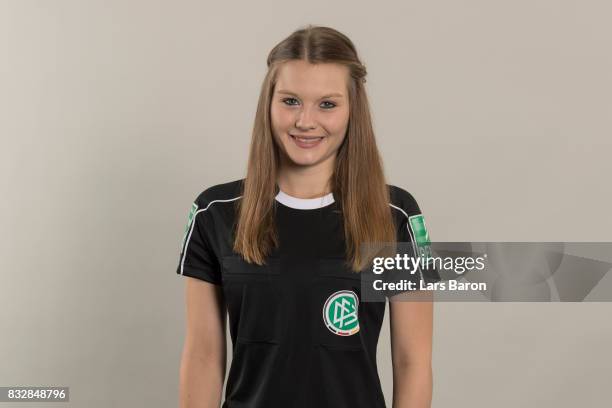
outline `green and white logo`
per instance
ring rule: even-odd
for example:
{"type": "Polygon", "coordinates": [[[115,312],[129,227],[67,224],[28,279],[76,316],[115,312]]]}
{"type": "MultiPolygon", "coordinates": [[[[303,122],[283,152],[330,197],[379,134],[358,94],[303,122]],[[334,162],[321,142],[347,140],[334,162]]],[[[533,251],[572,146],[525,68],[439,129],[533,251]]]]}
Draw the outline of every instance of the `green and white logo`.
{"type": "Polygon", "coordinates": [[[431,256],[431,251],[430,240],[428,232],[426,228],[425,222],[424,218],[422,214],[414,215],[409,218],[409,224],[417,246],[418,255],[422,257],[431,256]]]}
{"type": "Polygon", "coordinates": [[[188,232],[190,228],[198,208],[198,205],[195,203],[193,203],[189,212],[187,224],[186,223],[184,234],[181,245],[181,251],[183,247],[184,247],[186,238],[187,238],[188,232]]]}
{"type": "Polygon", "coordinates": [[[359,301],[357,296],[353,291],[347,290],[341,290],[330,295],[326,301],[323,308],[323,320],[327,328],[333,333],[340,336],[351,336],[359,331],[358,307],[359,301]]]}

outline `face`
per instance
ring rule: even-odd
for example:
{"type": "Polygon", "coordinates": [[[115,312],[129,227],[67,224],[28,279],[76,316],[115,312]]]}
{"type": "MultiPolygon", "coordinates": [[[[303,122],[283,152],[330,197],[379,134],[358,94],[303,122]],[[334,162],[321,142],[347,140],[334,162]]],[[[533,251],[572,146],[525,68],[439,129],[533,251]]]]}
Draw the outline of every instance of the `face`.
{"type": "Polygon", "coordinates": [[[332,163],[346,134],[349,117],[349,107],[347,89],[349,74],[348,68],[340,64],[328,63],[313,64],[300,60],[292,60],[283,64],[279,70],[270,108],[272,130],[281,154],[281,159],[284,165],[304,167],[314,167],[332,163]]]}

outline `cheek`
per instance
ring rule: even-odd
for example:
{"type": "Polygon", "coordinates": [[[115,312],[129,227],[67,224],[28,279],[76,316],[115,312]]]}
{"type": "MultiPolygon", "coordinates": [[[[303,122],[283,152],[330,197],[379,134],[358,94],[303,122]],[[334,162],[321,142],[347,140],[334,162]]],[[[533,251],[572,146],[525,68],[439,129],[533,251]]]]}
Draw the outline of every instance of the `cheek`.
{"type": "Polygon", "coordinates": [[[293,115],[285,109],[275,104],[271,105],[271,119],[273,127],[280,129],[285,129],[292,125],[291,124],[293,119],[293,115]]]}
{"type": "Polygon", "coordinates": [[[348,124],[348,111],[346,112],[337,112],[336,114],[328,116],[326,122],[326,127],[329,132],[337,136],[341,136],[345,134],[348,124]]]}

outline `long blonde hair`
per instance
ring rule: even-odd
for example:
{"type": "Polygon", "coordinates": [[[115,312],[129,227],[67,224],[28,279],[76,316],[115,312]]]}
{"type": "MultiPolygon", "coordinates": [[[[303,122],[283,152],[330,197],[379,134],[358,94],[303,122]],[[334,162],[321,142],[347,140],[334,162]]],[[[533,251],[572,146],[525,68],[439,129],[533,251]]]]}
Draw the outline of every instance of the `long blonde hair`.
{"type": "Polygon", "coordinates": [[[310,25],[297,30],[273,48],[267,58],[268,71],[262,84],[254,123],[246,176],[243,186],[242,199],[237,202],[238,218],[235,231],[234,251],[241,254],[246,261],[262,265],[272,249],[278,247],[278,238],[274,218],[274,202],[277,191],[276,183],[279,163],[279,150],[274,141],[271,125],[270,106],[279,67],[285,62],[291,60],[304,60],[310,63],[337,63],[348,67],[350,75],[348,90],[350,111],[346,136],[337,153],[334,172],[330,181],[333,194],[340,207],[343,215],[347,262],[354,271],[360,271],[368,261],[368,257],[361,248],[362,243],[396,242],[396,233],[389,204],[389,192],[375,138],[367,96],[364,88],[366,69],[359,59],[355,48],[350,39],[340,32],[328,27],[310,25]]]}

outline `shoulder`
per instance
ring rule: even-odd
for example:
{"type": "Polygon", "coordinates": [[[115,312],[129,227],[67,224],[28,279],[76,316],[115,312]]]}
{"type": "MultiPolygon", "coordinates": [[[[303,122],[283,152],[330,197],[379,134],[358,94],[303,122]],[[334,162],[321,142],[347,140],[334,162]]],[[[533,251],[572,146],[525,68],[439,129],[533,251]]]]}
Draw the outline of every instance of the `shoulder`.
{"type": "Polygon", "coordinates": [[[397,186],[388,184],[389,192],[389,196],[390,200],[389,205],[396,210],[396,212],[402,213],[405,217],[409,217],[413,215],[420,214],[421,212],[417,202],[413,195],[409,192],[402,188],[397,186]]]}
{"type": "Polygon", "coordinates": [[[198,195],[195,202],[199,209],[205,209],[211,206],[226,203],[231,203],[238,200],[242,197],[242,190],[244,179],[236,180],[211,186],[207,188],[198,195]]]}

